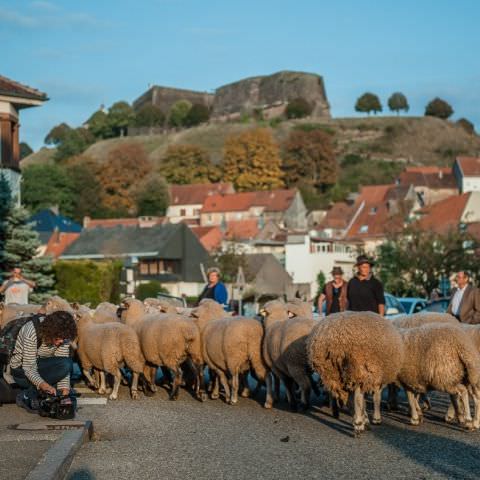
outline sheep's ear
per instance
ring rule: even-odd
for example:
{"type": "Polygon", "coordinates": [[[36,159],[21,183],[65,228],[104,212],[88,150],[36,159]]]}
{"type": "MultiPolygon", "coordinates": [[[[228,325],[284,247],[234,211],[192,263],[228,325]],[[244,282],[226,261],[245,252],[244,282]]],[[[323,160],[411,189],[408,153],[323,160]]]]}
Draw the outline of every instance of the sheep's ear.
{"type": "Polygon", "coordinates": [[[81,305],[77,302],[74,302],[70,303],[70,305],[74,310],[78,310],[80,306],[81,305]]]}
{"type": "Polygon", "coordinates": [[[259,313],[262,317],[266,317],[268,312],[267,311],[266,309],[262,308],[259,312],[259,313]]]}
{"type": "Polygon", "coordinates": [[[293,312],[289,311],[288,312],[288,317],[291,318],[292,318],[296,316],[293,312]]]}
{"type": "Polygon", "coordinates": [[[0,302],[0,312],[4,310],[5,306],[4,302],[0,302]]]}

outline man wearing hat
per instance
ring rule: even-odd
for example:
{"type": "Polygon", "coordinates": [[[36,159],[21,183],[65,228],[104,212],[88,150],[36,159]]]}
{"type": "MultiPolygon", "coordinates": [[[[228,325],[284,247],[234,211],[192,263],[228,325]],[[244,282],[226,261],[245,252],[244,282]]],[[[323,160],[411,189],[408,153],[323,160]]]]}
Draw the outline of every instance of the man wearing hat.
{"type": "Polygon", "coordinates": [[[365,255],[359,255],[356,263],[357,273],[349,282],[347,288],[348,309],[352,311],[370,311],[384,315],[385,313],[385,304],[384,289],[382,284],[378,279],[374,277],[371,270],[374,263],[365,255]]]}
{"type": "Polygon", "coordinates": [[[334,267],[331,273],[334,279],[324,285],[323,290],[318,299],[318,310],[320,314],[323,310],[323,304],[326,300],[326,315],[346,310],[347,300],[347,292],[346,283],[343,278],[343,271],[341,267],[334,267]]]}

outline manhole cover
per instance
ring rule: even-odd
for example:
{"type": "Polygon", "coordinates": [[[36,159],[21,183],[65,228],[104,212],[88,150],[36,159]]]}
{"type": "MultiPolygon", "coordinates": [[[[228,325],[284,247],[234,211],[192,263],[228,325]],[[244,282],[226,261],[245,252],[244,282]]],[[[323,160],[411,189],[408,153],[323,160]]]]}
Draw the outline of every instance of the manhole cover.
{"type": "Polygon", "coordinates": [[[81,429],[85,427],[85,422],[77,421],[60,421],[56,422],[38,422],[18,424],[10,426],[11,429],[19,430],[34,431],[38,431],[65,430],[70,430],[81,429]]]}

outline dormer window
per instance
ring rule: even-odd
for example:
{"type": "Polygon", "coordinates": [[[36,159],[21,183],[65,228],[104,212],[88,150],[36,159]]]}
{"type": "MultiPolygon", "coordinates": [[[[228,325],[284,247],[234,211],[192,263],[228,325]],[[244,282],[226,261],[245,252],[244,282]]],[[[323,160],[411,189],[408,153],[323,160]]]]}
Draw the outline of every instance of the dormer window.
{"type": "Polygon", "coordinates": [[[377,207],[371,207],[370,209],[370,213],[371,215],[375,215],[377,212],[377,207]]]}
{"type": "Polygon", "coordinates": [[[367,233],[368,231],[368,225],[362,225],[359,230],[359,233],[367,233]]]}

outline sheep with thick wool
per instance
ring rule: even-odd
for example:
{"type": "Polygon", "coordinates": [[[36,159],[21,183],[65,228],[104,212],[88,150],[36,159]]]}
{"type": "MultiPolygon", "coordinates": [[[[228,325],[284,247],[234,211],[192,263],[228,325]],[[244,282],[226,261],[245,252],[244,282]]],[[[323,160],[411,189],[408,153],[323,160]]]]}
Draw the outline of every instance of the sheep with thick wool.
{"type": "Polygon", "coordinates": [[[113,304],[109,302],[101,302],[95,309],[93,313],[93,318],[95,323],[107,323],[120,321],[117,315],[118,306],[113,304]]]}
{"type": "Polygon", "coordinates": [[[469,334],[457,325],[433,323],[414,328],[400,330],[404,346],[405,356],[397,379],[399,384],[405,389],[410,406],[411,424],[416,425],[420,424],[424,418],[418,402],[418,394],[426,393],[429,389],[448,393],[453,403],[457,408],[457,414],[461,423],[465,423],[468,429],[479,429],[480,422],[480,354],[469,334]],[[470,412],[468,394],[470,390],[475,406],[475,413],[473,421],[470,412]]]}
{"type": "Polygon", "coordinates": [[[0,329],[4,327],[8,323],[13,320],[35,314],[39,312],[41,308],[41,305],[29,304],[25,305],[13,304],[9,304],[7,305],[0,301],[0,329]]]}
{"type": "Polygon", "coordinates": [[[419,312],[412,315],[402,315],[397,317],[392,320],[393,325],[398,328],[413,328],[432,323],[437,323],[458,325],[458,320],[452,315],[446,313],[434,312],[419,312]]]}
{"type": "MultiPolygon", "coordinates": [[[[229,317],[208,322],[203,329],[203,357],[210,370],[217,374],[224,388],[227,402],[234,406],[238,401],[238,395],[240,379],[240,375],[246,373],[252,369],[255,373],[258,381],[264,381],[267,373],[266,367],[262,357],[262,350],[263,328],[260,322],[253,318],[241,317],[229,317]],[[231,386],[227,380],[231,378],[231,386]]],[[[218,382],[212,393],[212,398],[218,398],[218,382]]]]}
{"type": "MultiPolygon", "coordinates": [[[[292,410],[297,410],[298,407],[295,394],[295,383],[299,386],[301,393],[300,409],[304,410],[309,407],[312,384],[311,376],[308,370],[308,363],[305,346],[306,340],[316,322],[312,318],[310,304],[298,301],[285,304],[277,300],[266,303],[264,307],[265,320],[264,318],[265,332],[263,346],[263,353],[266,364],[275,376],[276,383],[280,378],[285,385],[289,403],[292,410]],[[307,314],[307,317],[297,317],[296,314],[307,314]]],[[[267,398],[264,406],[270,409],[273,403],[271,380],[267,376],[267,398]]]]}
{"type": "Polygon", "coordinates": [[[110,399],[114,400],[118,399],[118,391],[122,377],[120,367],[125,365],[131,369],[132,373],[131,395],[133,399],[138,399],[138,380],[144,369],[145,361],[136,332],[130,327],[119,322],[103,323],[95,323],[91,311],[84,307],[80,307],[77,313],[78,319],[77,325],[78,331],[78,347],[77,351],[84,375],[92,385],[97,386],[91,374],[92,367],[100,372],[101,383],[98,390],[100,394],[106,393],[105,372],[114,376],[114,384],[110,399]]]}
{"type": "Polygon", "coordinates": [[[391,322],[372,312],[343,312],[330,315],[316,325],[307,340],[306,348],[309,361],[313,370],[319,374],[326,389],[330,391],[334,397],[340,400],[343,404],[347,404],[349,393],[354,395],[354,409],[353,424],[355,433],[358,434],[364,431],[369,421],[365,405],[364,393],[373,393],[374,406],[373,423],[381,423],[380,405],[382,388],[386,385],[396,381],[404,359],[404,349],[401,335],[391,322]]]}

